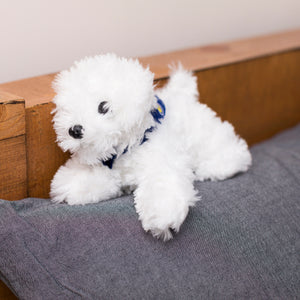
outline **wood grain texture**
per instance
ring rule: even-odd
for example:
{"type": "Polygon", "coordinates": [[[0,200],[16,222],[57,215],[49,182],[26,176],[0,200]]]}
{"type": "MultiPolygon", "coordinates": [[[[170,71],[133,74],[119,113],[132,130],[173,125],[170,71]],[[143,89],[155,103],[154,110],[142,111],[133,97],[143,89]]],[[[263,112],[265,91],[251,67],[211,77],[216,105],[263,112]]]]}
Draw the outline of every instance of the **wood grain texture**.
{"type": "Polygon", "coordinates": [[[0,140],[8,138],[15,137],[20,135],[25,134],[25,104],[24,100],[19,100],[15,99],[16,97],[4,95],[0,91],[0,140]]]}
{"type": "Polygon", "coordinates": [[[4,91],[19,95],[21,95],[26,100],[25,107],[31,107],[38,104],[46,103],[51,102],[55,94],[52,88],[52,82],[56,74],[47,74],[49,75],[44,75],[25,79],[6,83],[0,85],[0,91],[4,91]]]}
{"type": "Polygon", "coordinates": [[[23,98],[18,96],[5,91],[0,90],[0,104],[6,103],[23,102],[24,102],[24,100],[23,98]]]}
{"type": "Polygon", "coordinates": [[[7,200],[16,200],[21,199],[27,196],[27,185],[26,162],[25,135],[21,135],[21,136],[0,140],[0,198],[7,200]]]}
{"type": "Polygon", "coordinates": [[[201,102],[205,103],[212,108],[225,120],[227,120],[233,124],[239,134],[245,138],[250,145],[261,141],[271,136],[280,131],[297,124],[300,120],[300,51],[298,50],[234,64],[212,69],[202,71],[197,73],[201,102]]]}
{"type": "Polygon", "coordinates": [[[55,141],[56,137],[52,124],[52,117],[51,112],[54,107],[53,103],[44,103],[46,104],[38,105],[26,109],[26,124],[27,142],[26,146],[28,167],[27,166],[28,186],[28,192],[31,197],[36,197],[49,198],[50,182],[59,166],[63,164],[69,155],[68,153],[63,153],[61,149],[57,145],[55,141]]]}
{"type": "Polygon", "coordinates": [[[203,70],[226,65],[243,61],[255,59],[260,57],[267,56],[300,48],[300,29],[291,31],[245,39],[230,42],[215,44],[207,46],[181,50],[157,55],[139,58],[140,62],[145,66],[149,65],[151,71],[155,73],[155,79],[162,78],[169,76],[169,65],[177,64],[179,60],[185,68],[189,70],[203,70]]]}
{"type": "Polygon", "coordinates": [[[0,299],[3,300],[16,300],[18,299],[10,290],[1,280],[0,283],[0,299]]]}
{"type": "Polygon", "coordinates": [[[26,159],[25,136],[25,110],[24,101],[17,96],[11,94],[0,92],[0,198],[10,200],[14,200],[21,199],[27,196],[27,176],[26,172],[27,166],[26,159]]]}

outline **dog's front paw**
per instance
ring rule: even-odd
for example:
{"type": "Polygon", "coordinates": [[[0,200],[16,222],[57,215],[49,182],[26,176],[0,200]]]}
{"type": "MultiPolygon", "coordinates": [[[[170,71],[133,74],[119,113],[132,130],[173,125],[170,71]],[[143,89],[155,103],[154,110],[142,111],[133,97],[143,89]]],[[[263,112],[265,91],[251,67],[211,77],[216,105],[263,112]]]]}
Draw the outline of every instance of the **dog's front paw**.
{"type": "Polygon", "coordinates": [[[93,167],[81,165],[71,159],[63,166],[61,166],[55,175],[51,183],[51,188],[50,195],[53,202],[58,203],[65,202],[71,205],[77,205],[81,204],[94,203],[112,198],[112,197],[121,195],[119,175],[105,167],[101,166],[93,167]]]}
{"type": "Polygon", "coordinates": [[[153,237],[163,240],[165,242],[173,238],[173,236],[172,232],[173,232],[177,233],[179,229],[180,225],[179,226],[177,231],[174,227],[176,227],[171,225],[160,226],[152,222],[152,224],[142,222],[143,229],[147,232],[149,232],[151,233],[153,237]]]}
{"type": "Polygon", "coordinates": [[[164,205],[159,206],[155,205],[149,209],[141,211],[137,206],[137,211],[138,211],[143,228],[146,232],[150,232],[155,237],[164,241],[168,241],[173,237],[172,232],[177,233],[179,230],[181,225],[185,219],[187,215],[188,211],[188,203],[178,201],[180,202],[171,204],[173,205],[169,207],[164,205]]]}

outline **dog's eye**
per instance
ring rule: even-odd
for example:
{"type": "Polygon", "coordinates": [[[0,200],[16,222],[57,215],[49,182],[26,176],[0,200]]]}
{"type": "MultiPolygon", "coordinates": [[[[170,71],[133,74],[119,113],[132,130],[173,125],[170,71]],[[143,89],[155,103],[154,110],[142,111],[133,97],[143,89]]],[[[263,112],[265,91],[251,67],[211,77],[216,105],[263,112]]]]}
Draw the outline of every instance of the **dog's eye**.
{"type": "Polygon", "coordinates": [[[104,101],[100,103],[98,107],[98,112],[101,114],[106,114],[109,110],[109,109],[107,101],[104,101]]]}

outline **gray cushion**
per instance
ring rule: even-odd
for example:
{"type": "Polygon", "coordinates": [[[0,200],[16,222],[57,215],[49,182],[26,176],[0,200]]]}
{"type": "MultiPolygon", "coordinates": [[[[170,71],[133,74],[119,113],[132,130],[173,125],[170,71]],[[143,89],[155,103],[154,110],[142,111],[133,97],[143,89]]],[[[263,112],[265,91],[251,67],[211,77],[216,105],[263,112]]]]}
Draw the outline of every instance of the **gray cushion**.
{"type": "Polygon", "coordinates": [[[203,198],[190,212],[180,231],[173,240],[164,243],[143,232],[134,208],[132,195],[96,204],[81,206],[70,206],[63,204],[53,204],[48,200],[30,198],[15,202],[0,201],[0,277],[20,299],[242,299],[246,298],[259,299],[295,299],[300,295],[299,256],[300,252],[299,239],[300,159],[300,125],[292,129],[252,148],[253,166],[248,172],[222,182],[197,182],[196,186],[203,198]]]}

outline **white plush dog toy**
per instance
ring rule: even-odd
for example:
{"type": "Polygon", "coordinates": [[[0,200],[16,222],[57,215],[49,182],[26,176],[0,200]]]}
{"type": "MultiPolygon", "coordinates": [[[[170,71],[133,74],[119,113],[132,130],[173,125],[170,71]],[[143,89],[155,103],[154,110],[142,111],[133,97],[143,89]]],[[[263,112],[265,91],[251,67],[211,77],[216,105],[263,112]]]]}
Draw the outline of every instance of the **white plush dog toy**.
{"type": "Polygon", "coordinates": [[[169,82],[164,88],[155,90],[153,83],[153,74],[147,69],[143,68],[137,60],[120,58],[112,54],[108,54],[84,59],[76,63],[70,70],[61,72],[53,83],[57,94],[54,99],[55,107],[54,125],[59,146],[65,151],[69,150],[73,156],[56,173],[51,184],[51,197],[54,202],[66,202],[71,205],[93,203],[119,196],[123,193],[134,191],[135,207],[145,231],[150,231],[154,236],[167,240],[172,237],[171,229],[177,232],[187,215],[189,207],[195,204],[198,198],[192,182],[196,180],[221,180],[232,176],[238,172],[246,171],[251,163],[251,157],[246,142],[236,135],[232,126],[227,122],[222,122],[210,108],[198,102],[198,94],[196,78],[189,72],[179,67],[171,73],[169,82]]]}

